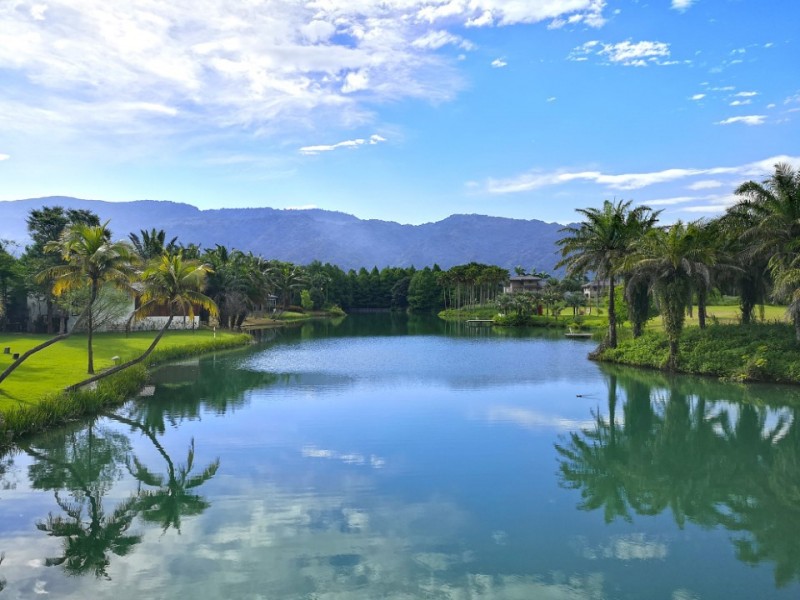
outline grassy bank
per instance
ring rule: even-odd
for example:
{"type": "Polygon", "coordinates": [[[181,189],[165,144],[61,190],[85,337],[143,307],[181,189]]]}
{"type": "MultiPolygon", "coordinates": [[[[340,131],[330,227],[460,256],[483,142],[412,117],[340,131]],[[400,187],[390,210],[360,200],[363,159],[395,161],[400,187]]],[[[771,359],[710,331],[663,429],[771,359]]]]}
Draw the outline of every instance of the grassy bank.
{"type": "MultiPolygon", "coordinates": [[[[790,325],[782,323],[743,325],[712,325],[703,330],[697,327],[686,327],[681,340],[678,372],[713,376],[738,381],[754,381],[800,383],[800,345],[795,341],[794,330],[790,325]]],[[[665,333],[650,329],[639,339],[624,339],[616,349],[606,349],[597,357],[602,361],[661,369],[665,368],[668,356],[668,343],[665,333]]]]}
{"type": "MultiPolygon", "coordinates": [[[[86,336],[75,336],[53,345],[28,359],[0,385],[0,443],[74,419],[82,415],[95,413],[105,407],[122,403],[137,392],[146,380],[146,366],[135,366],[99,382],[96,389],[64,393],[63,388],[80,381],[86,377],[86,336]]],[[[247,335],[222,332],[199,331],[185,331],[168,332],[148,360],[148,365],[244,345],[252,339],[247,335]]],[[[113,357],[118,356],[123,362],[138,355],[152,342],[154,332],[136,332],[127,337],[117,333],[96,334],[95,339],[95,364],[98,371],[114,364],[113,357]]],[[[0,347],[11,347],[12,352],[22,352],[44,340],[46,336],[18,335],[2,335],[0,339],[0,347]]],[[[5,368],[12,360],[11,356],[3,354],[0,358],[0,367],[5,368]]]]}

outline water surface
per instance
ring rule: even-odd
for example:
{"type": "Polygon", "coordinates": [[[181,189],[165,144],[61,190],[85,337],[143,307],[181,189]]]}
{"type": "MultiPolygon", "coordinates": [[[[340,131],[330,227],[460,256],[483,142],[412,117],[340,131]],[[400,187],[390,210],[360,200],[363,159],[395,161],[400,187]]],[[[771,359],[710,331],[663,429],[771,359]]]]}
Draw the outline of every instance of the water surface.
{"type": "Polygon", "coordinates": [[[174,365],[155,373],[149,396],[134,400],[114,413],[33,439],[0,460],[0,575],[3,598],[132,598],[407,599],[797,598],[800,593],[800,439],[798,389],[774,386],[741,387],[688,377],[667,378],[658,373],[602,367],[585,359],[591,343],[520,330],[467,329],[427,319],[367,314],[278,332],[254,348],[174,365]]]}

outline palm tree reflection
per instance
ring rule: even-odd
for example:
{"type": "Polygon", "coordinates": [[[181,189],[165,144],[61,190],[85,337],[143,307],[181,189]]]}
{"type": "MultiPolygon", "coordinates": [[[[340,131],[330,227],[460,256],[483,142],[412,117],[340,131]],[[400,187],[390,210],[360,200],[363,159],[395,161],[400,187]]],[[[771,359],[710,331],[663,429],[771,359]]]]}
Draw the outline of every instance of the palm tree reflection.
{"type": "Polygon", "coordinates": [[[108,571],[113,556],[128,556],[142,540],[142,534],[130,532],[138,516],[143,523],[157,523],[165,533],[171,527],[179,531],[182,517],[199,515],[210,506],[209,502],[196,493],[197,488],[214,477],[219,467],[219,458],[195,474],[195,445],[192,439],[185,463],[176,465],[153,431],[136,420],[116,415],[108,415],[109,419],[125,424],[143,434],[163,458],[166,465],[166,473],[162,475],[150,470],[133,454],[128,436],[108,427],[97,427],[94,421],[84,429],[77,428],[66,435],[62,432],[38,438],[36,445],[23,446],[22,450],[35,460],[28,468],[31,485],[34,489],[52,490],[58,510],[35,523],[38,530],[63,540],[61,555],[45,559],[46,566],[60,566],[69,575],[93,574],[97,577],[110,579],[108,571]],[[137,490],[108,511],[104,506],[105,498],[127,471],[139,484],[137,490]]]}
{"type": "Polygon", "coordinates": [[[676,386],[658,389],[639,380],[609,376],[608,418],[593,413],[593,426],[570,434],[557,445],[561,486],[581,492],[580,510],[603,510],[605,521],[632,520],[632,515],[651,516],[670,510],[677,525],[682,529],[687,521],[705,528],[722,527],[742,534],[734,540],[737,558],[749,564],[774,563],[776,585],[783,586],[800,579],[800,411],[771,413],[764,407],[746,403],[719,403],[707,398],[702,387],[692,397],[676,386]],[[615,421],[619,386],[625,390],[624,421],[620,427],[615,421]]]}

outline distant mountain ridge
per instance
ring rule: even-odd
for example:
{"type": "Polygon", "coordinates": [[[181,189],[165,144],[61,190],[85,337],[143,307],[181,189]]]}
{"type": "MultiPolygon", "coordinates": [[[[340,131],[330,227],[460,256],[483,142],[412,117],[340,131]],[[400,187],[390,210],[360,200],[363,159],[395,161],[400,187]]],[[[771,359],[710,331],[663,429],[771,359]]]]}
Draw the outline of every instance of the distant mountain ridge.
{"type": "Polygon", "coordinates": [[[318,209],[300,210],[265,208],[230,208],[203,210],[189,204],[147,200],[124,202],[111,202],[55,196],[51,197],[0,202],[0,238],[17,241],[22,247],[29,242],[25,220],[32,209],[56,205],[68,208],[93,210],[104,221],[108,219],[115,238],[125,238],[129,233],[151,228],[164,229],[169,237],[177,236],[183,244],[195,243],[207,248],[219,244],[275,259],[306,265],[314,259],[335,264],[345,269],[378,266],[415,266],[419,268],[437,263],[445,269],[472,261],[498,265],[510,269],[517,265],[553,273],[557,259],[556,244],[562,224],[476,215],[453,215],[441,221],[419,225],[407,225],[377,220],[363,220],[349,214],[318,209]]]}

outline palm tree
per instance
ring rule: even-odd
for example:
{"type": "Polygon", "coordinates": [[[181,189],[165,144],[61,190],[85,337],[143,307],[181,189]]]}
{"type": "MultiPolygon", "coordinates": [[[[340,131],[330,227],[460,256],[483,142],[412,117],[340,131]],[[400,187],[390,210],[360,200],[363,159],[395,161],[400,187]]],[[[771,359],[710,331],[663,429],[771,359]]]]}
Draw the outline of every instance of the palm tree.
{"type": "Polygon", "coordinates": [[[780,300],[789,300],[789,313],[794,323],[798,342],[800,342],[800,276],[794,272],[800,267],[800,171],[793,170],[789,164],[775,164],[775,172],[761,184],[751,181],[741,184],[735,193],[744,198],[730,209],[731,213],[749,221],[752,225],[743,232],[743,239],[748,245],[750,254],[767,261],[767,266],[776,283],[775,296],[780,300]]]}
{"type": "Polygon", "coordinates": [[[214,301],[203,293],[206,276],[211,270],[209,265],[192,260],[184,260],[180,251],[176,254],[164,254],[161,259],[151,264],[142,274],[143,291],[140,296],[141,305],[135,312],[132,318],[144,318],[159,309],[167,308],[169,317],[146,351],[135,359],[114,367],[67,388],[73,390],[113,374],[143,361],[151,354],[171,324],[176,315],[184,315],[194,317],[195,308],[207,309],[212,315],[217,314],[217,307],[214,301]]]}
{"type": "Polygon", "coordinates": [[[130,245],[126,242],[111,242],[107,222],[97,227],[78,223],[65,230],[58,241],[48,243],[45,247],[46,252],[59,253],[66,264],[51,267],[38,275],[40,279],[53,278],[53,293],[57,296],[69,291],[89,287],[89,298],[86,317],[88,341],[88,374],[94,374],[92,338],[94,329],[92,309],[102,286],[109,284],[132,294],[131,281],[134,275],[134,266],[136,259],[130,245]]]}
{"type": "Polygon", "coordinates": [[[279,263],[269,270],[268,274],[281,298],[284,310],[288,309],[292,295],[295,290],[303,286],[306,282],[304,273],[302,268],[289,263],[279,263]]]}
{"type": "Polygon", "coordinates": [[[659,305],[669,342],[669,353],[668,368],[672,370],[677,368],[679,339],[684,325],[685,311],[693,287],[699,280],[703,286],[708,286],[710,281],[709,268],[716,260],[713,250],[704,243],[705,239],[697,223],[686,224],[679,221],[667,229],[653,229],[633,247],[633,252],[625,261],[626,268],[646,274],[659,305]]]}
{"type": "Polygon", "coordinates": [[[639,206],[631,210],[631,201],[615,203],[605,200],[602,209],[576,209],[586,218],[577,226],[569,226],[560,230],[568,235],[557,241],[563,258],[556,267],[566,266],[568,275],[578,275],[592,270],[599,279],[607,279],[609,283],[608,312],[609,329],[604,343],[610,347],[617,347],[617,337],[615,299],[615,277],[620,273],[623,260],[634,242],[655,224],[660,211],[653,212],[648,206],[639,206]]]}
{"type": "Polygon", "coordinates": [[[140,229],[141,237],[135,233],[130,233],[129,238],[138,255],[145,261],[155,259],[159,257],[165,252],[174,253],[177,249],[177,236],[172,238],[168,243],[166,240],[166,234],[163,229],[159,230],[153,228],[149,231],[140,229]]]}

